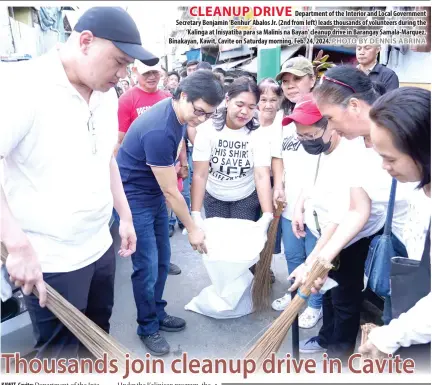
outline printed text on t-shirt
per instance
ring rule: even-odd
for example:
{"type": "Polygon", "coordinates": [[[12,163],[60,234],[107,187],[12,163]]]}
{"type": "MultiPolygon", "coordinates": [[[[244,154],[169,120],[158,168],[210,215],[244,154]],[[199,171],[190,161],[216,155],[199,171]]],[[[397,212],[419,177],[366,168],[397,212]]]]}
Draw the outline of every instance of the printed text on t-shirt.
{"type": "Polygon", "coordinates": [[[216,178],[223,180],[232,180],[239,179],[246,176],[246,171],[250,169],[251,165],[249,159],[248,141],[231,141],[219,139],[215,148],[213,148],[211,159],[212,167],[211,174],[216,178]]]}
{"type": "Polygon", "coordinates": [[[282,148],[283,151],[297,151],[300,146],[300,142],[296,136],[297,135],[291,135],[289,136],[284,138],[282,148]]]}

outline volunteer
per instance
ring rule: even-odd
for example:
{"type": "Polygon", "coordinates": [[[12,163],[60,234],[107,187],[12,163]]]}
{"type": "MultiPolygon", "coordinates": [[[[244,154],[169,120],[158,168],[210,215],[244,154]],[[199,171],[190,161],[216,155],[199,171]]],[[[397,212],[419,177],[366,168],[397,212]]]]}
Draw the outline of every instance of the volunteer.
{"type": "MultiPolygon", "coordinates": [[[[347,166],[350,170],[349,176],[350,194],[350,209],[348,214],[338,225],[328,226],[314,250],[308,257],[305,264],[298,267],[291,275],[297,281],[290,290],[297,288],[307,273],[307,269],[318,255],[331,261],[360,233],[364,237],[369,237],[382,231],[385,221],[390,193],[391,179],[380,167],[380,158],[372,148],[364,148],[361,154],[347,166]],[[370,215],[365,217],[363,205],[370,207],[370,215]]],[[[380,95],[381,90],[362,72],[350,66],[342,66],[329,69],[313,92],[321,114],[328,119],[328,129],[335,130],[342,136],[353,139],[364,135],[366,144],[370,146],[370,122],[368,114],[372,104],[380,95]]],[[[367,254],[367,250],[359,259],[355,269],[345,275],[343,272],[350,269],[350,263],[340,258],[340,265],[338,271],[331,271],[329,275],[338,279],[339,286],[324,294],[323,305],[324,323],[318,336],[302,341],[300,345],[301,352],[315,352],[327,349],[328,357],[346,358],[353,352],[359,327],[363,285],[364,265],[367,254]],[[347,274],[351,279],[346,280],[347,274]]],[[[408,208],[406,197],[412,190],[412,186],[398,186],[395,203],[392,226],[394,248],[402,255],[406,254],[402,241],[402,231],[408,208]]]]}
{"type": "Polygon", "coordinates": [[[192,189],[192,215],[197,225],[201,226],[201,209],[204,202],[206,217],[236,218],[240,219],[255,220],[257,208],[261,206],[263,216],[261,220],[265,232],[273,217],[273,211],[270,181],[270,166],[271,162],[269,141],[263,137],[263,132],[254,116],[259,98],[259,90],[254,81],[246,77],[238,77],[229,87],[226,98],[226,106],[217,110],[217,114],[205,124],[198,128],[195,139],[193,156],[194,166],[192,189]]]}
{"type": "MultiPolygon", "coordinates": [[[[269,141],[270,145],[272,159],[271,168],[271,181],[273,189],[273,202],[276,208],[278,200],[285,201],[283,182],[283,163],[281,157],[280,145],[282,133],[282,122],[283,112],[280,108],[283,95],[282,89],[278,83],[272,78],[264,78],[258,85],[260,96],[258,104],[259,113],[258,117],[261,129],[264,129],[269,141]]],[[[279,254],[281,251],[281,239],[282,235],[281,222],[279,222],[274,250],[274,254],[279,254]]],[[[257,220],[260,216],[260,209],[257,215],[257,220]]]]}
{"type": "Polygon", "coordinates": [[[179,153],[186,126],[198,126],[212,115],[223,98],[222,87],[211,71],[196,71],[180,83],[172,98],[159,102],[133,122],[119,150],[117,159],[125,192],[131,208],[133,220],[137,234],[137,250],[132,256],[133,269],[132,278],[133,291],[137,308],[138,335],[152,355],[163,355],[169,353],[170,347],[164,336],[160,335],[159,331],[178,332],[186,327],[186,320],[168,315],[165,310],[166,301],[162,299],[165,284],[167,277],[171,253],[169,238],[168,216],[166,202],[186,226],[192,247],[200,252],[205,252],[204,233],[194,224],[185,201],[179,190],[175,163],[179,153]]]}
{"type": "Polygon", "coordinates": [[[7,99],[2,100],[0,155],[4,160],[5,181],[1,193],[1,239],[9,251],[6,267],[14,284],[22,287],[36,339],[36,357],[77,357],[80,349],[79,340],[46,308],[46,290],[43,280],[105,331],[109,333],[114,296],[115,256],[109,227],[113,204],[120,217],[121,257],[129,256],[135,251],[136,239],[131,212],[122,187],[117,163],[112,156],[117,136],[117,99],[114,86],[127,75],[127,65],[138,59],[149,65],[157,64],[158,59],[142,48],[139,31],[129,14],[120,7],[95,7],[87,10],[79,19],[66,43],[39,57],[23,63],[9,64],[17,75],[2,80],[2,85],[10,89],[7,99]],[[39,290],[40,300],[30,294],[34,285],[39,290]],[[7,87],[7,82],[13,79],[15,87],[7,87]]]}
{"type": "Polygon", "coordinates": [[[371,331],[367,342],[359,348],[360,352],[376,358],[385,357],[389,354],[399,354],[403,358],[415,358],[416,369],[423,369],[430,373],[431,339],[431,325],[429,313],[432,303],[430,280],[430,228],[429,232],[429,243],[425,246],[431,215],[431,182],[430,178],[431,166],[431,110],[431,95],[430,91],[414,87],[404,87],[383,96],[375,102],[370,112],[372,122],[371,139],[375,149],[381,155],[383,168],[401,183],[414,182],[418,184],[410,202],[410,208],[403,234],[410,259],[421,260],[418,273],[405,279],[403,285],[407,288],[403,298],[397,297],[392,292],[392,305],[404,305],[404,312],[397,318],[392,320],[389,325],[376,328],[371,331]]]}
{"type": "MultiPolygon", "coordinates": [[[[291,224],[294,208],[304,184],[311,183],[316,169],[317,157],[312,156],[305,151],[298,138],[294,124],[289,124],[283,127],[282,140],[279,145],[279,153],[282,158],[285,183],[286,206],[282,215],[281,223],[282,227],[282,237],[284,245],[284,249],[289,275],[306,259],[307,251],[316,240],[308,232],[305,237],[297,238],[293,233],[291,224]]],[[[288,60],[276,78],[280,82],[285,98],[282,104],[284,116],[291,114],[295,106],[305,95],[309,94],[314,86],[316,80],[312,63],[304,57],[298,57],[288,60]]],[[[311,299],[314,303],[306,308],[299,317],[299,328],[313,328],[322,316],[321,305],[321,299],[319,295],[311,299]]],[[[287,307],[292,296],[288,293],[272,302],[273,310],[282,311],[287,307]]],[[[279,175],[279,163],[273,158],[272,166],[275,177],[279,175]]]]}

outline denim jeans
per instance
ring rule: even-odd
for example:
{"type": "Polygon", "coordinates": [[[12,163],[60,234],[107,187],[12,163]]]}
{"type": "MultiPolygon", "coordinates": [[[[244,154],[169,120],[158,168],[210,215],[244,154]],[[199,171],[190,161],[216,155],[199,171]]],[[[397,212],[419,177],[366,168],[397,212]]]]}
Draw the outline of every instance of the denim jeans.
{"type": "MultiPolygon", "coordinates": [[[[297,239],[292,230],[291,221],[284,217],[281,217],[282,229],[282,237],[285,255],[288,267],[288,273],[290,274],[307,259],[306,258],[312,251],[315,246],[317,239],[305,225],[306,237],[304,238],[297,239]]],[[[309,297],[308,306],[315,309],[320,309],[322,305],[322,294],[313,294],[309,297]]]]}
{"type": "Polygon", "coordinates": [[[149,335],[159,331],[159,321],[162,321],[166,316],[165,307],[167,302],[162,299],[164,288],[168,273],[171,254],[168,226],[168,216],[167,209],[164,199],[157,204],[148,206],[144,208],[131,206],[133,221],[137,237],[137,242],[136,251],[132,256],[133,272],[131,276],[135,301],[137,309],[138,335],[149,335]]]}
{"type": "MultiPolygon", "coordinates": [[[[192,156],[193,148],[188,146],[187,151],[187,158],[189,169],[188,177],[187,178],[183,180],[183,189],[182,194],[185,200],[190,212],[191,208],[191,198],[190,196],[191,192],[191,188],[193,173],[193,163],[192,156]]],[[[175,224],[175,216],[174,214],[174,219],[170,218],[170,225],[174,226],[175,224]]],[[[180,226],[182,224],[179,218],[178,222],[180,226]]]]}

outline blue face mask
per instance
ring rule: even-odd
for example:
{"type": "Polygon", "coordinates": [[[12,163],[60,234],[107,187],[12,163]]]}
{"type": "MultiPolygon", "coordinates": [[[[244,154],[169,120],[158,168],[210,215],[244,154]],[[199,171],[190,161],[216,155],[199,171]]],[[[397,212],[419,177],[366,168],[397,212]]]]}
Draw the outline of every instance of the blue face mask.
{"type": "Polygon", "coordinates": [[[304,140],[300,142],[303,146],[306,152],[312,155],[318,155],[322,153],[327,151],[330,147],[331,143],[331,141],[325,143],[321,137],[316,139],[310,140],[304,140]]]}

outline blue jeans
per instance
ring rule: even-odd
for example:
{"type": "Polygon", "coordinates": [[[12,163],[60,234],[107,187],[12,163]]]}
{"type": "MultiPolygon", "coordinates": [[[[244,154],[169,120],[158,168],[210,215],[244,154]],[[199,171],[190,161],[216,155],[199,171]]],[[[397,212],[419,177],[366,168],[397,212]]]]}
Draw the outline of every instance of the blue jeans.
{"type": "MultiPolygon", "coordinates": [[[[282,229],[282,238],[284,246],[285,255],[288,267],[288,273],[290,274],[305,261],[307,256],[311,253],[317,241],[317,239],[305,225],[306,236],[305,238],[297,239],[292,230],[291,221],[284,217],[281,217],[282,229]]],[[[309,298],[308,304],[311,308],[320,309],[322,305],[322,294],[312,294],[309,298]]]]}
{"type": "MultiPolygon", "coordinates": [[[[188,147],[187,152],[187,158],[189,169],[188,177],[184,180],[183,181],[183,189],[182,194],[185,200],[190,212],[191,208],[191,199],[190,195],[191,191],[191,186],[193,174],[193,163],[192,156],[193,148],[188,147]]],[[[174,226],[176,221],[174,215],[174,219],[170,218],[170,225],[174,226]]],[[[179,225],[183,225],[182,224],[179,218],[178,221],[179,225]]]]}
{"type": "Polygon", "coordinates": [[[132,216],[137,238],[136,252],[132,256],[133,272],[131,276],[135,301],[137,309],[138,335],[149,335],[159,331],[159,321],[162,321],[167,315],[164,309],[167,303],[162,298],[166,280],[168,273],[171,253],[168,226],[168,214],[164,199],[162,202],[143,208],[138,208],[131,205],[132,216]]]}

